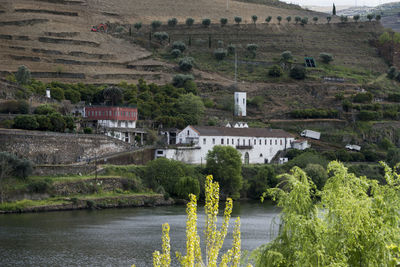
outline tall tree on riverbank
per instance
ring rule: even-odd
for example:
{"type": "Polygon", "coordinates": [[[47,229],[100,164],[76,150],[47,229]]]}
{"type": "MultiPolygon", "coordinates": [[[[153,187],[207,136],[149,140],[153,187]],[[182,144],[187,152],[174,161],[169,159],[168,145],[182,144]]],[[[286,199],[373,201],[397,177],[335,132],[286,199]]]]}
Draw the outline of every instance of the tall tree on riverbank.
{"type": "Polygon", "coordinates": [[[333,4],[332,15],[335,16],[336,14],[336,8],[334,2],[333,4]]]}

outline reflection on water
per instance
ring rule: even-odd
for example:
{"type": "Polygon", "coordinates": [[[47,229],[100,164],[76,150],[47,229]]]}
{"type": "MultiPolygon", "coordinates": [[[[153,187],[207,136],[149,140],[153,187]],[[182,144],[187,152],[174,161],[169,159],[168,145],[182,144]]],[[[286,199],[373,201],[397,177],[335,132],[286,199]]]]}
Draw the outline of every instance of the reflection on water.
{"type": "MultiPolygon", "coordinates": [[[[135,263],[137,267],[144,266],[152,266],[152,252],[161,249],[161,225],[166,222],[170,223],[171,248],[171,255],[174,260],[175,251],[185,252],[185,229],[186,215],[184,206],[118,209],[91,211],[77,211],[30,214],[0,215],[0,266],[130,266],[135,263]]],[[[241,216],[242,250],[252,250],[269,241],[273,238],[277,230],[278,215],[279,209],[269,203],[249,202],[235,202],[229,232],[232,233],[234,217],[241,216]]],[[[199,208],[199,233],[203,234],[204,216],[204,208],[199,208]]],[[[224,250],[228,249],[232,242],[232,236],[228,234],[225,243],[224,250]]]]}

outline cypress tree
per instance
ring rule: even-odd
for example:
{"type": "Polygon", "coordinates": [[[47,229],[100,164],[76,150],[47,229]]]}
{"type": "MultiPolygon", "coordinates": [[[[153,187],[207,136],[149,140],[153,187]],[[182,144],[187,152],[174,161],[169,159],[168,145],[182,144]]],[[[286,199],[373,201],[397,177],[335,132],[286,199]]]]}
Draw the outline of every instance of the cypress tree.
{"type": "Polygon", "coordinates": [[[334,3],[333,2],[333,6],[332,15],[335,16],[336,14],[336,8],[334,3]]]}

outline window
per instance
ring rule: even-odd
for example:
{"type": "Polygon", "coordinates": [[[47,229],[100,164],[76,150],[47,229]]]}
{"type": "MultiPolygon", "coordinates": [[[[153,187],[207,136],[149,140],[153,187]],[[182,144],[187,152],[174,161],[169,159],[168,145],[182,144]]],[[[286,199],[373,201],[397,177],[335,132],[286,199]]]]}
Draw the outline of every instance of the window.
{"type": "Polygon", "coordinates": [[[254,145],[256,145],[257,141],[258,140],[254,139],[254,145]]]}
{"type": "Polygon", "coordinates": [[[272,139],[270,139],[270,145],[272,145],[272,139]]]}
{"type": "Polygon", "coordinates": [[[280,145],[283,145],[282,139],[280,139],[280,145]]]}
{"type": "Polygon", "coordinates": [[[232,137],[232,145],[234,145],[234,139],[232,137]]]}
{"type": "Polygon", "coordinates": [[[265,145],[267,145],[267,139],[265,139],[265,145]]]}
{"type": "Polygon", "coordinates": [[[190,135],[190,131],[188,129],[187,131],[187,135],[189,136],[190,135]]]}
{"type": "Polygon", "coordinates": [[[215,138],[212,139],[212,144],[215,144],[215,138]]]}
{"type": "Polygon", "coordinates": [[[248,145],[251,146],[251,140],[249,138],[248,143],[248,145]]]}
{"type": "Polygon", "coordinates": [[[162,155],[163,153],[163,151],[162,150],[158,150],[157,153],[158,155],[162,155]]]}
{"type": "Polygon", "coordinates": [[[243,104],[245,104],[245,99],[243,97],[243,104]]]}
{"type": "Polygon", "coordinates": [[[205,146],[206,142],[206,138],[203,138],[203,143],[205,146]]]}
{"type": "Polygon", "coordinates": [[[260,157],[263,157],[263,154],[261,152],[260,157]]]}
{"type": "Polygon", "coordinates": [[[227,145],[229,145],[229,138],[227,138],[227,145]]]}
{"type": "Polygon", "coordinates": [[[259,145],[262,145],[262,140],[260,138],[259,143],[259,145]]]}
{"type": "Polygon", "coordinates": [[[224,139],[222,137],[221,139],[221,143],[223,146],[224,142],[224,139]]]}
{"type": "Polygon", "coordinates": [[[275,138],[275,145],[277,145],[277,140],[275,138]]]}
{"type": "Polygon", "coordinates": [[[245,139],[243,139],[243,146],[245,146],[245,139]]]}

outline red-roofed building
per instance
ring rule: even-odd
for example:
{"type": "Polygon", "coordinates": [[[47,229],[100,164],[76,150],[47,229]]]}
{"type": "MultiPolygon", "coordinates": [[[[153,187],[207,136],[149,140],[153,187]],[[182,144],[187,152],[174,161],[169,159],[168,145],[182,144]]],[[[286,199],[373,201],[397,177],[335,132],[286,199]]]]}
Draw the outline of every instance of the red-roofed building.
{"type": "Polygon", "coordinates": [[[85,114],[87,119],[92,120],[96,120],[100,126],[111,128],[136,128],[136,123],[138,116],[137,108],[131,107],[102,106],[87,106],[85,109],[85,114]]]}

